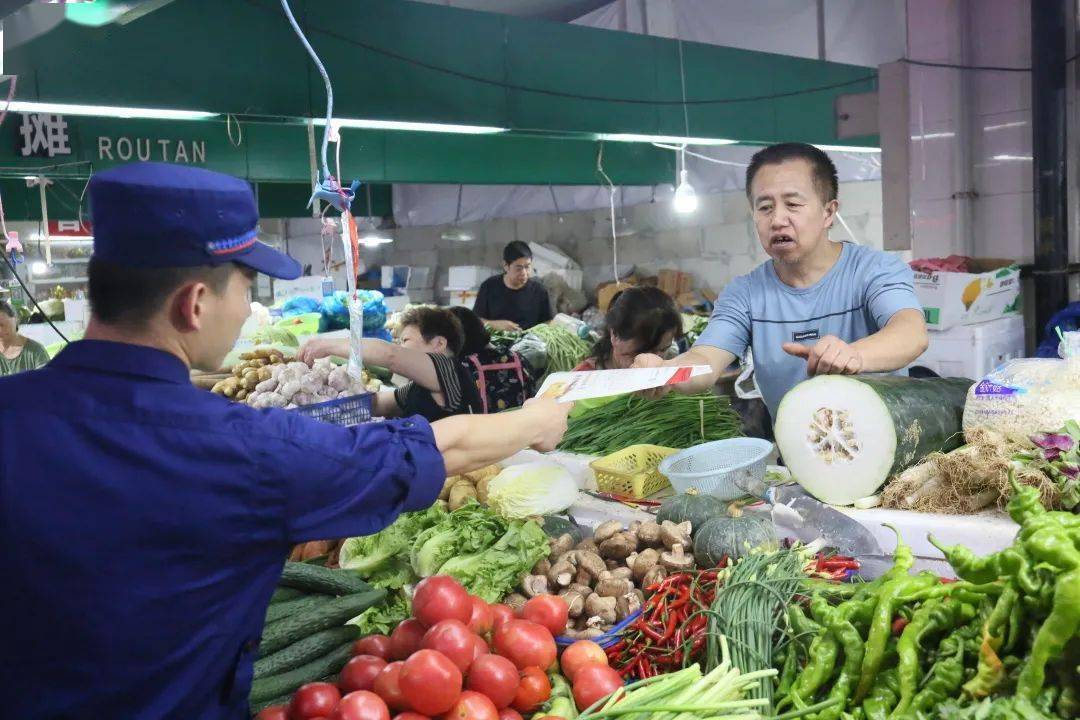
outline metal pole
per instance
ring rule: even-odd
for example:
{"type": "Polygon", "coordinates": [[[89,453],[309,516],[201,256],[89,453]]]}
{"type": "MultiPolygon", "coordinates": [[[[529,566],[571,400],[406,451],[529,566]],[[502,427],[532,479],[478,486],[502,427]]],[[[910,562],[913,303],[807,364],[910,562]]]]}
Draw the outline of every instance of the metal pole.
{"type": "Polygon", "coordinates": [[[1050,317],[1068,302],[1067,268],[1068,260],[1067,216],[1066,95],[1066,32],[1067,0],[1031,0],[1032,97],[1033,165],[1033,201],[1035,228],[1034,238],[1035,314],[1037,335],[1041,336],[1050,317]]]}

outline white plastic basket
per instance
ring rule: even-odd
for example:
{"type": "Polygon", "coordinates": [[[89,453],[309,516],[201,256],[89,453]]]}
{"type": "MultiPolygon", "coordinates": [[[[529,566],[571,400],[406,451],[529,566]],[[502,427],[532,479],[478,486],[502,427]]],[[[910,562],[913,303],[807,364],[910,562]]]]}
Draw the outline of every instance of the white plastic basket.
{"type": "Polygon", "coordinates": [[[724,500],[734,500],[749,495],[759,496],[763,489],[768,455],[772,452],[773,444],[765,440],[753,438],[734,438],[706,443],[689,448],[664,458],[659,465],[660,472],[668,477],[673,487],[681,493],[691,488],[724,500]]]}

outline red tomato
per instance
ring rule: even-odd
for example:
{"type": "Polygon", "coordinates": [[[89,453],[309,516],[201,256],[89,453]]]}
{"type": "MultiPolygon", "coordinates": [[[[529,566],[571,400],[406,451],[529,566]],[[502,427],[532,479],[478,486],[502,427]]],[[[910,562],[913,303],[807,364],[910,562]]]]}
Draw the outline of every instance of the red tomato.
{"type": "Polygon", "coordinates": [[[499,711],[499,720],[523,720],[522,715],[512,708],[504,708],[499,711]]]}
{"type": "Polygon", "coordinates": [[[540,625],[548,629],[553,636],[559,636],[565,631],[569,617],[569,607],[564,599],[554,595],[546,594],[534,597],[527,601],[522,612],[522,618],[540,625]]]}
{"type": "Polygon", "coordinates": [[[578,669],[586,665],[595,664],[608,665],[608,659],[604,650],[596,643],[590,640],[578,640],[564,650],[560,659],[560,668],[564,676],[572,683],[578,669]]]}
{"type": "Polygon", "coordinates": [[[390,638],[390,660],[405,660],[420,648],[426,628],[420,621],[413,618],[409,618],[401,622],[395,629],[390,638]]]}
{"type": "Polygon", "coordinates": [[[377,694],[367,691],[355,691],[344,696],[328,720],[390,720],[390,715],[386,704],[377,694]]]}
{"type": "Polygon", "coordinates": [[[578,709],[582,711],[623,686],[623,681],[618,672],[606,665],[590,664],[579,668],[573,683],[573,694],[578,709]]]}
{"type": "Polygon", "coordinates": [[[473,661],[476,648],[475,636],[464,623],[456,620],[442,620],[431,627],[424,635],[422,643],[423,648],[438,651],[450,659],[464,673],[473,661]]]}
{"type": "Polygon", "coordinates": [[[289,704],[288,713],[291,720],[313,720],[321,716],[328,716],[334,709],[340,700],[341,695],[337,687],[329,683],[323,682],[316,682],[306,684],[297,690],[289,704]]]}
{"type": "Polygon", "coordinates": [[[404,662],[398,661],[388,664],[376,677],[373,684],[373,689],[387,704],[392,711],[408,711],[410,707],[400,688],[399,682],[400,674],[404,666],[404,662]]]}
{"type": "Polygon", "coordinates": [[[478,635],[487,635],[492,631],[494,620],[494,615],[491,606],[481,598],[474,596],[470,596],[471,608],[471,617],[468,623],[469,629],[478,635]]]}
{"type": "Polygon", "coordinates": [[[378,634],[363,637],[353,645],[352,655],[370,655],[382,658],[385,660],[390,660],[391,642],[389,636],[378,634]]]}
{"type": "Polygon", "coordinates": [[[494,604],[490,606],[493,616],[492,630],[496,633],[502,625],[517,618],[512,608],[504,604],[494,604]]]}
{"type": "Polygon", "coordinates": [[[287,705],[276,705],[265,708],[255,716],[255,720],[289,720],[288,716],[287,705]]]}
{"type": "Polygon", "coordinates": [[[431,720],[428,716],[409,711],[408,711],[397,714],[391,720],[431,720]]]}
{"type": "Polygon", "coordinates": [[[494,654],[485,654],[478,658],[470,668],[466,683],[468,689],[481,693],[491,699],[497,708],[501,709],[510,706],[514,699],[520,682],[519,672],[512,662],[505,658],[494,654]]]}
{"type": "Polygon", "coordinates": [[[487,697],[480,693],[466,690],[462,692],[458,700],[448,713],[443,716],[443,720],[498,720],[499,715],[495,704],[487,697]]]}
{"type": "Polygon", "coordinates": [[[430,649],[423,649],[412,655],[404,664],[399,677],[399,685],[411,709],[431,716],[447,712],[456,702],[461,693],[462,681],[462,674],[458,667],[451,660],[441,653],[430,649]]]}
{"type": "Polygon", "coordinates": [[[511,660],[520,670],[535,665],[545,671],[556,661],[557,648],[552,635],[545,627],[526,620],[515,620],[504,624],[495,634],[494,645],[496,652],[511,660]]]}
{"type": "Polygon", "coordinates": [[[375,678],[387,664],[383,658],[370,655],[357,655],[349,660],[347,664],[341,670],[337,684],[340,690],[345,693],[370,690],[373,686],[375,678]]]}
{"type": "Polygon", "coordinates": [[[551,692],[550,680],[541,668],[535,666],[526,668],[521,672],[519,686],[512,705],[515,710],[524,713],[530,713],[549,699],[551,692]]]}
{"type": "Polygon", "coordinates": [[[483,637],[474,634],[474,648],[473,650],[472,661],[474,661],[481,656],[490,653],[490,647],[487,642],[483,637]]]}
{"type": "Polygon", "coordinates": [[[440,621],[450,619],[457,620],[467,625],[472,616],[472,605],[467,592],[456,580],[448,576],[434,576],[422,580],[417,586],[412,603],[414,617],[429,628],[440,621]]]}

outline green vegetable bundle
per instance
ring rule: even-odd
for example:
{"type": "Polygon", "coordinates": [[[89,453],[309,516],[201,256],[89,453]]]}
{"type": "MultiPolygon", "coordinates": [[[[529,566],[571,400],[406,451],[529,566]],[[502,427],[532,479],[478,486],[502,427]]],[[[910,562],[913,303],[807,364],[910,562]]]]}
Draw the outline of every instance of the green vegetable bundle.
{"type": "Polygon", "coordinates": [[[570,419],[568,429],[559,448],[569,452],[594,455],[606,455],[636,444],[650,444],[680,449],[706,442],[741,436],[742,430],[740,418],[731,407],[729,398],[709,392],[690,396],[671,393],[657,400],[650,400],[632,394],[601,406],[592,408],[570,419]]]}
{"type": "Polygon", "coordinates": [[[528,330],[528,334],[535,336],[544,342],[546,347],[547,360],[546,373],[571,371],[587,357],[591,350],[589,343],[565,328],[557,325],[538,325],[528,330]]]}
{"type": "Polygon", "coordinates": [[[820,720],[837,720],[846,712],[851,718],[902,720],[938,718],[1022,718],[1026,720],[1080,717],[1080,685],[1077,668],[1080,663],[1080,515],[1045,510],[1035,488],[1020,485],[1013,479],[1009,513],[1021,527],[1013,546],[981,559],[962,546],[940,547],[961,581],[943,585],[933,573],[908,574],[914,560],[911,548],[898,541],[894,565],[883,577],[849,590],[824,588],[811,600],[809,618],[797,604],[790,609],[789,622],[800,642],[794,643],[784,666],[789,682],[781,684],[779,708],[786,705],[801,708],[823,697],[838,703],[816,717],[820,720]]]}
{"type": "Polygon", "coordinates": [[[435,574],[452,575],[472,593],[490,602],[497,602],[517,585],[521,577],[549,552],[548,538],[536,521],[508,521],[475,502],[470,502],[447,514],[436,506],[426,511],[403,514],[395,523],[374,535],[346,540],[340,552],[340,567],[353,570],[376,586],[397,588],[435,574]]]}

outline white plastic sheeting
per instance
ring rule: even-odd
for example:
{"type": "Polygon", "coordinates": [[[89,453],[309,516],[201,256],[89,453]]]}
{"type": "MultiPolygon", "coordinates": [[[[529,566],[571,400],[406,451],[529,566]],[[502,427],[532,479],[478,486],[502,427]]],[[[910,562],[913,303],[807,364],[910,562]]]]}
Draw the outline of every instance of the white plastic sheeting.
{"type": "MultiPolygon", "coordinates": [[[[503,186],[470,185],[463,186],[460,223],[472,222],[542,213],[565,213],[606,208],[610,203],[609,188],[601,186],[503,186]]],[[[394,219],[400,226],[424,226],[454,223],[457,208],[458,185],[395,184],[393,194],[394,219]]],[[[720,163],[687,157],[688,179],[699,194],[714,194],[744,188],[745,167],[758,147],[742,146],[693,146],[691,151],[712,158],[720,163]]],[[[851,153],[829,152],[837,166],[840,182],[880,180],[880,155],[871,153],[851,153]]],[[[674,186],[665,184],[654,187],[616,187],[616,217],[621,208],[655,200],[659,202],[671,201],[674,186]]]]}
{"type": "MultiPolygon", "coordinates": [[[[572,22],[579,25],[801,57],[819,58],[816,0],[624,0],[615,1],[572,22]]],[[[872,67],[904,57],[906,44],[905,0],[825,0],[825,60],[872,67]]]]}
{"type": "MultiPolygon", "coordinates": [[[[817,0],[617,0],[573,22],[580,25],[811,58],[818,57],[817,0]]],[[[905,0],[825,0],[826,60],[873,66],[903,57],[906,43],[905,0]]],[[[554,188],[555,202],[548,186],[473,186],[464,187],[460,222],[471,222],[541,213],[568,212],[594,210],[610,206],[610,191],[604,186],[567,186],[554,188]]],[[[719,162],[687,157],[689,180],[700,195],[743,189],[745,168],[757,146],[694,146],[689,149],[719,162]]],[[[401,226],[423,226],[453,223],[457,206],[457,185],[395,184],[393,195],[394,218],[401,226]]],[[[830,152],[842,182],[880,179],[880,154],[830,152]]],[[[625,187],[616,196],[617,208],[654,200],[670,201],[674,187],[666,184],[655,187],[625,187]]]]}

